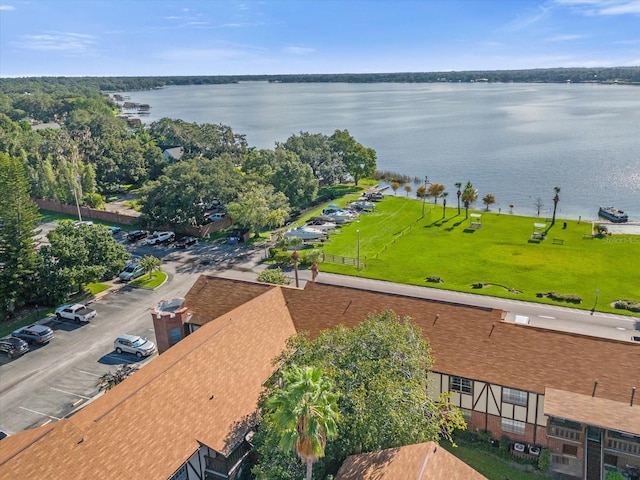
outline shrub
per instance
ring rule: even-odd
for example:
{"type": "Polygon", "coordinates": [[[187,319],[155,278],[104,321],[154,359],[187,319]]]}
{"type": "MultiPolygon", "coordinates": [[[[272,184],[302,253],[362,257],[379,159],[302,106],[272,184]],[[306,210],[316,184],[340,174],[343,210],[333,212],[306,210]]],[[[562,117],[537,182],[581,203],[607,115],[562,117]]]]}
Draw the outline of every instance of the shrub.
{"type": "Polygon", "coordinates": [[[626,300],[619,300],[614,303],[614,308],[628,310],[632,312],[640,312],[640,302],[634,302],[626,300]]]}
{"type": "Polygon", "coordinates": [[[435,283],[443,283],[442,278],[436,275],[432,275],[427,277],[426,278],[426,282],[435,283]]]}
{"type": "Polygon", "coordinates": [[[288,265],[292,264],[291,256],[292,252],[285,251],[281,250],[277,250],[273,258],[276,263],[283,265],[288,265]]]}
{"type": "Polygon", "coordinates": [[[321,251],[319,250],[314,249],[304,253],[302,254],[300,263],[305,266],[310,265],[315,262],[319,262],[320,257],[321,255],[321,251]]]}
{"type": "Polygon", "coordinates": [[[479,442],[484,443],[482,444],[490,445],[491,439],[491,433],[488,431],[482,431],[478,433],[478,438],[479,442]]]}
{"type": "Polygon", "coordinates": [[[506,435],[502,435],[499,440],[499,451],[502,453],[508,453],[510,449],[511,443],[510,439],[506,435]]]}
{"type": "Polygon", "coordinates": [[[538,461],[538,468],[543,472],[548,472],[550,468],[551,462],[551,455],[549,450],[547,449],[542,449],[539,456],[538,461]]]}
{"type": "Polygon", "coordinates": [[[257,279],[260,282],[273,284],[280,285],[289,285],[291,282],[285,275],[279,267],[275,269],[268,269],[263,271],[258,274],[257,279]]]}
{"type": "Polygon", "coordinates": [[[559,294],[555,292],[551,291],[547,293],[547,297],[555,301],[561,301],[578,304],[582,302],[582,298],[577,295],[571,294],[559,294]]]}
{"type": "Polygon", "coordinates": [[[622,473],[615,471],[608,471],[606,475],[605,480],[625,480],[625,478],[622,473]]]}

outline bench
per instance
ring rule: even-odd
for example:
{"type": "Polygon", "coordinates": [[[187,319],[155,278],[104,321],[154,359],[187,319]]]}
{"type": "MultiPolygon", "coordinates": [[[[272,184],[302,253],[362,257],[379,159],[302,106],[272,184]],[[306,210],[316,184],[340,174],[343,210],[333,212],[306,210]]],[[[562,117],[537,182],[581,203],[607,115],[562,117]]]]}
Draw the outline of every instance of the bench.
{"type": "Polygon", "coordinates": [[[554,238],[552,242],[554,244],[563,245],[564,241],[563,239],[554,238]]]}

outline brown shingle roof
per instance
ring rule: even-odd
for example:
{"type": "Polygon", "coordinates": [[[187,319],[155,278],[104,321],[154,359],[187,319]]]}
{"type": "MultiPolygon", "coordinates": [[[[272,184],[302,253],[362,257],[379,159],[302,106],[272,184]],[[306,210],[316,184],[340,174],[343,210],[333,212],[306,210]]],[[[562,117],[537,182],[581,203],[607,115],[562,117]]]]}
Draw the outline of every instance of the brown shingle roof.
{"type": "Polygon", "coordinates": [[[94,479],[130,478],[131,472],[143,472],[147,478],[168,478],[198,447],[199,441],[225,454],[235,444],[234,425],[255,410],[262,383],[273,371],[272,360],[283,350],[287,337],[306,329],[315,337],[321,330],[341,323],[349,327],[361,321],[367,314],[392,309],[402,316],[411,316],[430,341],[435,361],[434,370],[541,393],[548,387],[591,396],[594,379],[598,379],[597,397],[625,403],[640,371],[640,345],[576,335],[501,322],[502,311],[312,283],[301,290],[202,276],[186,296],[185,305],[206,325],[155,359],[131,377],[70,418],[2,440],[0,452],[0,478],[94,479]]]}
{"type": "MultiPolygon", "coordinates": [[[[3,440],[0,456],[0,478],[92,479],[132,478],[132,472],[137,472],[145,478],[167,478],[198,449],[199,441],[226,455],[246,431],[243,427],[235,431],[234,426],[255,411],[262,384],[273,372],[272,359],[282,351],[286,341],[295,331],[281,291],[277,289],[269,289],[260,296],[212,321],[149,363],[125,381],[71,417],[38,429],[3,440]],[[42,437],[33,439],[37,432],[43,432],[42,437]]],[[[225,290],[239,286],[226,284],[217,291],[224,295],[225,290]]]]}
{"type": "Polygon", "coordinates": [[[235,280],[225,280],[205,275],[201,275],[186,295],[184,304],[192,316],[189,323],[202,325],[240,306],[265,292],[276,287],[271,285],[235,280]]]}
{"type": "Polygon", "coordinates": [[[308,331],[312,337],[324,329],[340,324],[351,327],[365,318],[367,314],[391,309],[402,316],[409,316],[423,331],[430,344],[435,362],[433,370],[543,394],[546,386],[590,396],[595,378],[599,383],[597,396],[624,402],[640,377],[640,345],[632,343],[548,330],[500,321],[503,311],[348,288],[308,282],[303,290],[283,289],[297,331],[308,331]]]}
{"type": "Polygon", "coordinates": [[[485,477],[435,443],[428,442],[374,452],[350,456],[345,461],[336,476],[334,480],[396,480],[400,479],[413,480],[487,480],[485,477]]]}
{"type": "Polygon", "coordinates": [[[545,392],[544,411],[546,415],[572,420],[607,429],[611,429],[629,433],[640,433],[640,403],[637,398],[632,406],[631,401],[632,391],[630,391],[626,402],[619,402],[588,395],[583,395],[565,391],[547,388],[545,392]]]}

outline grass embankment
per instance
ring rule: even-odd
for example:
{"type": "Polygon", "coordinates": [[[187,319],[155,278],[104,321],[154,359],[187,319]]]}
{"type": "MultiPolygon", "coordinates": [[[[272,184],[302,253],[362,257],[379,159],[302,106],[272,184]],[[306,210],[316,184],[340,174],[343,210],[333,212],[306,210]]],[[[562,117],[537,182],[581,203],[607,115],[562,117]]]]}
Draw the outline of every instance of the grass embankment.
{"type": "MultiPolygon", "coordinates": [[[[421,202],[400,197],[387,197],[377,204],[374,212],[361,215],[357,221],[343,227],[329,238],[323,248],[326,253],[356,258],[358,248],[358,228],[361,265],[365,267],[358,273],[354,266],[324,263],[322,271],[493,296],[590,309],[628,314],[632,312],[615,309],[609,305],[618,299],[640,301],[637,280],[637,266],[634,259],[640,258],[640,237],[631,235],[620,235],[591,238],[583,237],[592,233],[592,223],[566,220],[567,228],[563,228],[564,219],[558,219],[554,225],[542,218],[518,216],[481,211],[481,228],[470,228],[470,218],[466,220],[464,208],[458,215],[457,207],[444,209],[441,205],[426,204],[423,218],[421,202]],[[583,299],[579,305],[536,297],[537,292],[547,293],[552,291],[561,294],[575,294],[583,299]],[[531,239],[534,223],[547,223],[546,239],[541,241],[531,239]],[[444,283],[426,283],[425,278],[438,275],[444,283]],[[473,288],[473,284],[482,284],[483,288],[473,288]]],[[[335,203],[344,204],[355,198],[344,197],[335,203]]]]}

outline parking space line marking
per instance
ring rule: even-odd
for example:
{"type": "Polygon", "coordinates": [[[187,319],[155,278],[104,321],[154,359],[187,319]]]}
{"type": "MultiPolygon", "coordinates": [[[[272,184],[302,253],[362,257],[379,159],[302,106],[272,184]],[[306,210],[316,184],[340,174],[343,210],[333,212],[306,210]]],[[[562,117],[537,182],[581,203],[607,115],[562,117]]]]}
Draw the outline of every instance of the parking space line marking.
{"type": "Polygon", "coordinates": [[[50,387],[52,390],[67,394],[74,396],[76,396],[86,400],[90,399],[90,397],[87,397],[82,395],[67,391],[59,389],[52,387],[50,387]]]}
{"type": "Polygon", "coordinates": [[[94,376],[99,378],[103,375],[101,375],[91,372],[87,371],[78,369],[79,372],[84,373],[88,375],[94,376]]]}
{"type": "Polygon", "coordinates": [[[54,420],[61,420],[60,418],[50,415],[33,410],[22,406],[19,406],[19,408],[30,412],[36,414],[47,417],[54,420]]]}

